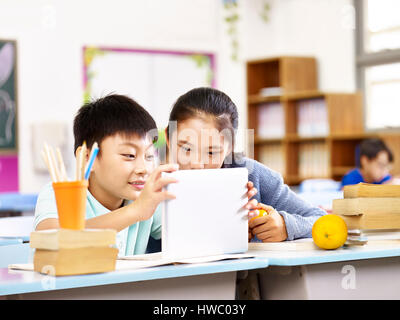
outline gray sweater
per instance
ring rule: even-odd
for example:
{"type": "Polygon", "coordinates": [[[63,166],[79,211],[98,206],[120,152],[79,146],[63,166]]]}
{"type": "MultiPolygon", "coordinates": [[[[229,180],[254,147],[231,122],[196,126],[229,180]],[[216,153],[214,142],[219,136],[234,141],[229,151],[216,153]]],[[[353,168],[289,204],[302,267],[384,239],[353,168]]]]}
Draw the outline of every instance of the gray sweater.
{"type": "Polygon", "coordinates": [[[299,238],[312,237],[311,233],[313,224],[319,217],[326,214],[324,210],[313,206],[299,197],[284,183],[281,175],[277,172],[270,169],[264,165],[254,160],[247,158],[243,158],[232,164],[224,164],[224,168],[245,167],[249,170],[249,181],[253,182],[254,186],[258,191],[254,198],[259,202],[273,207],[281,214],[284,219],[288,236],[287,240],[293,240],[299,238]]]}

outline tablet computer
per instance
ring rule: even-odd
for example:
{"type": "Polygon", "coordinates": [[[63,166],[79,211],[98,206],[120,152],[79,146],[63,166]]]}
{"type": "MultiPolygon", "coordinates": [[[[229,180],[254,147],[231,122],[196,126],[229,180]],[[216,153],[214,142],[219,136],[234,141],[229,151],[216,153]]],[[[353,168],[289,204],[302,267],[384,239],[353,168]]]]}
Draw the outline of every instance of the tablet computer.
{"type": "Polygon", "coordinates": [[[246,252],[248,248],[248,211],[244,207],[248,201],[247,194],[248,170],[244,168],[228,168],[224,169],[214,169],[182,170],[166,174],[175,178],[180,182],[168,185],[166,189],[175,195],[176,199],[163,202],[162,219],[162,255],[177,258],[187,258],[214,255],[246,252]]]}

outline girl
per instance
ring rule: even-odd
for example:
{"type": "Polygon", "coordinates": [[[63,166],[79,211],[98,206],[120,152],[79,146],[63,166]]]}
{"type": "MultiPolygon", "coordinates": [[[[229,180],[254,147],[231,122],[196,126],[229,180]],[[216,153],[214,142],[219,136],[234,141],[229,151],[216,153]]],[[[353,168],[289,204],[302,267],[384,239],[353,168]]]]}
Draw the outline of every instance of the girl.
{"type": "MultiPolygon", "coordinates": [[[[256,208],[266,210],[268,214],[264,216],[249,221],[249,240],[253,235],[264,242],[274,242],[306,237],[311,237],[312,226],[316,219],[325,214],[323,210],[312,206],[300,198],[284,183],[281,175],[258,162],[233,152],[234,148],[235,134],[238,127],[238,114],[236,106],[226,94],[215,89],[205,87],[193,89],[178,98],[171,111],[169,119],[169,125],[166,130],[167,144],[170,161],[178,163],[181,169],[201,169],[246,167],[249,171],[249,194],[255,194],[254,199],[260,203],[256,208]]],[[[251,205],[254,209],[255,202],[251,205]]]]}

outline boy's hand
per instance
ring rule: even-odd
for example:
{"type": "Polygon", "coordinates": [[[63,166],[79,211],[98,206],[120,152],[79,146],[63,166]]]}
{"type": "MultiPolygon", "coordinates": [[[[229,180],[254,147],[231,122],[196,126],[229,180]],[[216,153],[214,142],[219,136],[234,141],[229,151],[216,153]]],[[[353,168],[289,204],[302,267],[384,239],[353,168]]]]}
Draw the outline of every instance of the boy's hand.
{"type": "Polygon", "coordinates": [[[265,210],[268,214],[262,217],[249,221],[249,229],[251,230],[252,234],[258,236],[256,237],[264,242],[278,242],[283,241],[287,239],[287,235],[286,226],[283,218],[273,207],[269,206],[259,203],[258,208],[265,210]]]}
{"type": "Polygon", "coordinates": [[[167,164],[165,165],[161,165],[154,170],[147,180],[142,191],[139,196],[133,204],[139,208],[139,221],[147,220],[153,215],[157,207],[162,201],[167,200],[176,199],[175,195],[163,190],[164,187],[171,183],[175,183],[179,182],[174,178],[170,177],[162,177],[162,172],[171,172],[175,171],[179,168],[177,164],[167,164]]]}
{"type": "Polygon", "coordinates": [[[249,181],[247,184],[248,191],[247,194],[247,198],[249,199],[248,203],[245,205],[245,209],[249,210],[248,217],[248,219],[250,219],[258,215],[260,213],[256,210],[253,209],[257,209],[258,203],[256,199],[254,199],[250,200],[253,196],[257,194],[258,191],[257,190],[254,186],[253,182],[249,181]]]}

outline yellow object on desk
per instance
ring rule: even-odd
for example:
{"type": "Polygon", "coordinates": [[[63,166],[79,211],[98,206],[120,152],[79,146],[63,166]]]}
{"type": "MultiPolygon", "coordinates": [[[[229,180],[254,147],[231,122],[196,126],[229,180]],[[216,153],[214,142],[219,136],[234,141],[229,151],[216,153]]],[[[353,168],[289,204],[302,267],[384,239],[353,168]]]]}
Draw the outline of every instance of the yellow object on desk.
{"type": "Polygon", "coordinates": [[[332,214],[329,214],[322,216],[316,220],[312,228],[312,237],[315,244],[319,247],[323,249],[336,249],[344,245],[346,241],[348,233],[347,227],[345,222],[340,216],[332,214]]]}
{"type": "Polygon", "coordinates": [[[251,218],[250,221],[264,216],[269,214],[266,210],[260,209],[258,209],[259,213],[256,217],[251,218]]]}

